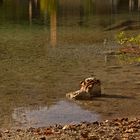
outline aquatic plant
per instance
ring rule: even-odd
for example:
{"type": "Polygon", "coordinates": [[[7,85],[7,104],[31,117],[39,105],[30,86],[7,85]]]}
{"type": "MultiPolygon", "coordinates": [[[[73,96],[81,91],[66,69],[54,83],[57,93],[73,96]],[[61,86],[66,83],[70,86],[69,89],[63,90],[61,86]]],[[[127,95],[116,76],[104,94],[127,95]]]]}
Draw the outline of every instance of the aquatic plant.
{"type": "Polygon", "coordinates": [[[118,57],[120,61],[120,63],[128,63],[130,64],[140,62],[140,35],[134,36],[129,36],[125,34],[127,33],[123,32],[120,32],[120,33],[116,35],[116,39],[118,43],[123,47],[119,48],[119,50],[121,53],[122,54],[118,55],[118,57]]]}
{"type": "Polygon", "coordinates": [[[128,34],[127,36],[125,32],[120,32],[120,33],[116,35],[116,39],[118,43],[124,47],[129,47],[127,46],[132,47],[140,47],[140,35],[134,36],[130,36],[129,38],[128,34]]]}

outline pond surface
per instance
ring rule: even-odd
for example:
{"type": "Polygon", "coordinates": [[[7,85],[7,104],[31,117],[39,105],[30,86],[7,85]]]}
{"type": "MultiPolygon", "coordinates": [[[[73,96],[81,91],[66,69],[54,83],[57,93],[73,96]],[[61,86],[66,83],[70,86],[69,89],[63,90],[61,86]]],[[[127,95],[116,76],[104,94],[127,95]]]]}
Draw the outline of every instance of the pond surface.
{"type": "Polygon", "coordinates": [[[128,34],[133,35],[138,34],[140,30],[140,24],[139,3],[135,0],[131,4],[129,0],[120,1],[122,0],[107,1],[95,0],[37,0],[0,0],[0,85],[0,127],[25,127],[32,126],[36,127],[58,123],[78,123],[82,121],[93,121],[118,117],[127,116],[131,117],[140,115],[140,61],[139,56],[135,57],[120,55],[109,55],[104,52],[117,50],[119,46],[115,40],[115,35],[124,29],[128,34]],[[97,78],[101,79],[103,96],[92,101],[81,101],[71,102],[65,99],[65,93],[79,89],[79,81],[94,74],[97,78]],[[136,23],[135,29],[134,27],[122,24],[127,21],[129,23],[136,23]]]}

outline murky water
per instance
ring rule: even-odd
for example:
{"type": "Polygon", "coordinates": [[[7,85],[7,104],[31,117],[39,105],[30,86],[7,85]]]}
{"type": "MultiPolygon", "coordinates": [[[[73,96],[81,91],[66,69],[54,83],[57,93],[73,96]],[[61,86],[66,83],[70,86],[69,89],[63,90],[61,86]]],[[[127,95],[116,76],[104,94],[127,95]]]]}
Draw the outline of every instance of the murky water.
{"type": "Polygon", "coordinates": [[[140,70],[140,62],[139,57],[134,57],[118,55],[106,55],[104,52],[117,49],[119,47],[115,40],[115,35],[124,29],[129,34],[138,34],[140,27],[139,3],[136,1],[131,1],[127,0],[123,2],[119,0],[113,1],[87,0],[76,0],[78,1],[68,0],[12,0],[0,0],[0,100],[0,127],[16,127],[41,126],[58,123],[70,123],[84,121],[93,121],[101,119],[106,119],[114,117],[127,116],[131,117],[140,115],[140,70]],[[103,96],[92,101],[69,102],[69,101],[65,99],[65,93],[79,89],[79,81],[91,75],[96,75],[102,82],[102,88],[103,96]],[[131,25],[131,21],[136,23],[134,27],[122,24],[127,21],[131,25]]]}

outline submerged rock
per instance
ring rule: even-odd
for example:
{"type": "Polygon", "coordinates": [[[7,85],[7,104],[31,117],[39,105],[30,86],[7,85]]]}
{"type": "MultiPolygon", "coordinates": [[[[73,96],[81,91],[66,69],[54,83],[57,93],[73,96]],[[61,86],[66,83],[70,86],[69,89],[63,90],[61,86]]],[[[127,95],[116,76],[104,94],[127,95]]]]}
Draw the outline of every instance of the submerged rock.
{"type": "Polygon", "coordinates": [[[98,97],[101,96],[101,84],[100,80],[97,79],[93,77],[89,77],[91,78],[87,78],[80,82],[80,90],[79,90],[65,94],[67,95],[65,96],[71,99],[80,100],[90,100],[94,98],[94,97],[98,97]]]}

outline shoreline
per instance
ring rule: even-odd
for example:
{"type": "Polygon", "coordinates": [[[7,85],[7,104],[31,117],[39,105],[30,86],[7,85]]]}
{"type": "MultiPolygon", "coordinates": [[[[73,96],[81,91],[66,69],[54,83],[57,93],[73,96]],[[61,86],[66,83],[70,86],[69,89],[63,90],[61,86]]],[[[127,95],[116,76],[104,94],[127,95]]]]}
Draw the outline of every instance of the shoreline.
{"type": "Polygon", "coordinates": [[[33,128],[23,129],[0,129],[0,140],[63,140],[107,140],[139,140],[140,138],[140,118],[121,118],[117,119],[107,120],[102,121],[98,121],[90,123],[88,122],[81,122],[80,124],[76,124],[58,125],[46,127],[33,128]]]}

